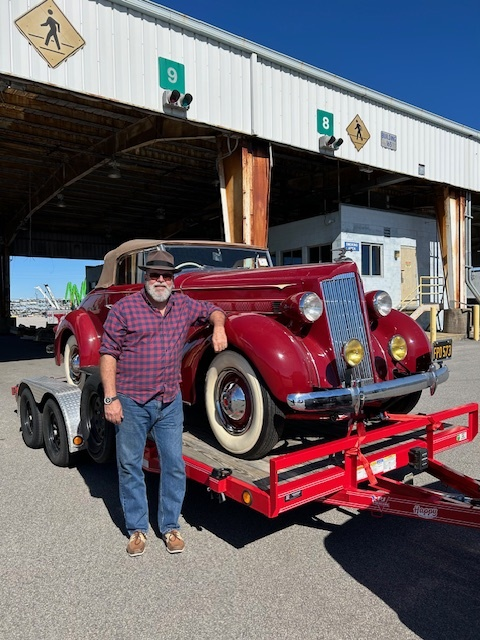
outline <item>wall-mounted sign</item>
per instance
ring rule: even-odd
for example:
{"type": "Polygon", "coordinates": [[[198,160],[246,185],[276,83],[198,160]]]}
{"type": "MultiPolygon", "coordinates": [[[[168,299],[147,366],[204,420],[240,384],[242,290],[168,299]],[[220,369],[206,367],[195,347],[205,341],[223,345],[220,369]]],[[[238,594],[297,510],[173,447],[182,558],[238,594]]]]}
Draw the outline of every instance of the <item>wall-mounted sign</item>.
{"type": "Polygon", "coordinates": [[[333,113],[328,112],[320,110],[317,110],[317,132],[322,135],[326,135],[331,136],[334,132],[334,117],[333,113]]]}
{"type": "Polygon", "coordinates": [[[159,83],[161,88],[170,91],[176,90],[181,93],[185,93],[185,66],[181,63],[160,57],[158,60],[159,70],[159,83]]]}
{"type": "Polygon", "coordinates": [[[46,0],[18,18],[15,22],[16,26],[34,48],[44,59],[50,67],[55,68],[85,45],[85,41],[61,11],[52,0],[46,0]]]}
{"type": "Polygon", "coordinates": [[[397,150],[397,136],[393,134],[383,131],[381,131],[381,147],[395,151],[397,150]]]}
{"type": "Polygon", "coordinates": [[[370,133],[358,114],[352,121],[349,125],[346,130],[352,142],[357,150],[358,151],[367,143],[370,138],[370,133]]]}
{"type": "Polygon", "coordinates": [[[359,251],[360,247],[359,243],[355,242],[347,241],[344,244],[344,248],[349,251],[359,251]]]}

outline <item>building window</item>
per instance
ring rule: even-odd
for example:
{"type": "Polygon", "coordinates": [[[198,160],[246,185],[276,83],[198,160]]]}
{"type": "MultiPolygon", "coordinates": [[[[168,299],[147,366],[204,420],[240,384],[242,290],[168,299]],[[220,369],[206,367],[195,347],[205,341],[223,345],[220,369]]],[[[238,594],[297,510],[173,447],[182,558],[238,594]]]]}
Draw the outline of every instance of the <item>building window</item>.
{"type": "Polygon", "coordinates": [[[308,263],[317,263],[332,262],[332,248],[330,244],[308,247],[308,263]]]}
{"type": "Polygon", "coordinates": [[[381,276],[382,256],[382,245],[370,244],[362,243],[361,250],[361,274],[364,276],[381,276]]]}
{"type": "Polygon", "coordinates": [[[293,265],[302,264],[302,249],[294,249],[296,250],[282,251],[282,265],[293,265]]]}

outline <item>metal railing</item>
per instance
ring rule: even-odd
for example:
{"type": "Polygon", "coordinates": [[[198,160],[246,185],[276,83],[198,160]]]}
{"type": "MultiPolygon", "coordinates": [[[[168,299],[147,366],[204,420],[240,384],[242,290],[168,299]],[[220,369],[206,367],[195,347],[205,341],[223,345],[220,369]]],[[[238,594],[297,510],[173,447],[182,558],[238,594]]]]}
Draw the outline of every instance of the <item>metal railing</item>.
{"type": "Polygon", "coordinates": [[[401,311],[408,310],[424,305],[436,304],[442,306],[444,301],[445,284],[443,276],[420,276],[420,281],[414,291],[401,301],[397,308],[401,311]]]}

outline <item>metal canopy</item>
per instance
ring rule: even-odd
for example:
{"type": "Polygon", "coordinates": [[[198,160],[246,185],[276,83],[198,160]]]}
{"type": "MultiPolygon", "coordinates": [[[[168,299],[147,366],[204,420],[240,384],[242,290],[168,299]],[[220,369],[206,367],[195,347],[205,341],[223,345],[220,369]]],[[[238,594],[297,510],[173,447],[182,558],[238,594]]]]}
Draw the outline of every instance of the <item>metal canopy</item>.
{"type": "MultiPolygon", "coordinates": [[[[124,105],[93,96],[68,92],[51,86],[0,75],[0,232],[9,255],[28,255],[101,259],[108,249],[134,237],[151,237],[197,239],[223,239],[222,215],[217,167],[219,140],[222,136],[235,138],[238,145],[247,142],[234,133],[124,105]]],[[[269,226],[336,211],[340,203],[435,216],[435,201],[443,185],[377,170],[365,171],[365,167],[326,156],[272,144],[273,166],[269,226]]],[[[480,195],[472,194],[474,229],[480,214],[480,195]]],[[[478,238],[474,231],[472,254],[480,249],[478,238]]]]}

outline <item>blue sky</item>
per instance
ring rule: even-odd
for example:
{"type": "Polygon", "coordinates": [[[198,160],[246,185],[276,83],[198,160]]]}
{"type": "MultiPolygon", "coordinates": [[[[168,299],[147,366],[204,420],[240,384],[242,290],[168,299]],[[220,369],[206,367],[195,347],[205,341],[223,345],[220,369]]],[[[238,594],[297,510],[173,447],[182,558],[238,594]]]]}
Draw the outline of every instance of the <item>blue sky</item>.
{"type": "MultiPolygon", "coordinates": [[[[480,86],[479,82],[480,50],[480,0],[458,0],[454,2],[443,0],[365,0],[361,3],[350,0],[298,0],[294,2],[263,0],[243,0],[236,2],[221,0],[163,0],[160,4],[319,68],[459,123],[480,130],[480,86]]],[[[68,281],[80,286],[85,274],[85,265],[98,264],[94,261],[13,258],[11,265],[12,299],[36,296],[35,286],[47,283],[57,297],[63,297],[68,281]]]]}

